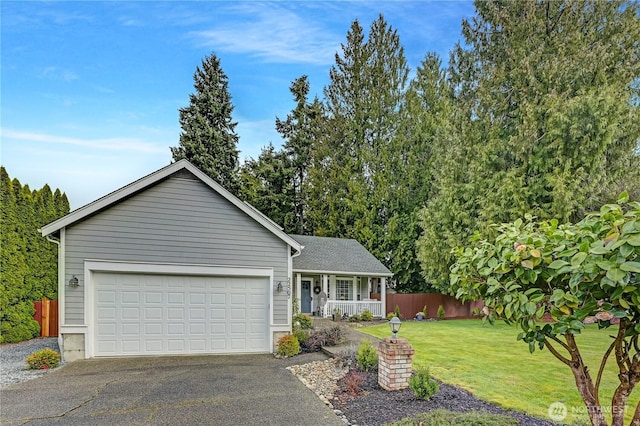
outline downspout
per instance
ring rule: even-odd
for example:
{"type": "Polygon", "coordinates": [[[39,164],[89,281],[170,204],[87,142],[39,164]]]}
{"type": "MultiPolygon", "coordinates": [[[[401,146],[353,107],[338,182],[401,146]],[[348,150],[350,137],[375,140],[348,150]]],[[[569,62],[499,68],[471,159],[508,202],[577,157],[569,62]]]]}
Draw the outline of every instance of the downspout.
{"type": "MultiPolygon", "coordinates": [[[[50,235],[46,235],[45,238],[58,246],[58,331],[58,343],[61,353],[64,359],[64,348],[62,336],[60,332],[60,327],[63,323],[65,313],[64,292],[65,262],[62,243],[61,245],[61,239],[57,239],[50,235]]],[[[60,229],[61,235],[64,233],[65,229],[60,229]]],[[[37,231],[41,233],[40,229],[37,231]]]]}

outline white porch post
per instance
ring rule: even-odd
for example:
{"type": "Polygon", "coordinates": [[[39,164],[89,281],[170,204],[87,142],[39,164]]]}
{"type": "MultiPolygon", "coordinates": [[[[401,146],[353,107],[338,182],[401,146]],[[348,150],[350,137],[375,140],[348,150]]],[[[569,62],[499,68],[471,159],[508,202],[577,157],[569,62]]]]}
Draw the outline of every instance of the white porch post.
{"type": "Polygon", "coordinates": [[[301,274],[297,272],[296,277],[296,296],[297,302],[298,312],[301,312],[301,290],[302,292],[301,285],[301,274]]]}
{"type": "Polygon", "coordinates": [[[352,285],[352,291],[353,297],[352,295],[352,300],[355,301],[357,300],[358,286],[358,277],[354,276],[353,278],[352,285]]]}
{"type": "Polygon", "coordinates": [[[382,317],[385,318],[386,314],[386,277],[381,277],[381,297],[382,313],[382,317]]]}
{"type": "MultiPolygon", "coordinates": [[[[324,274],[322,275],[321,276],[322,286],[322,290],[327,296],[327,300],[330,300],[330,297],[328,289],[328,275],[324,274]]],[[[324,317],[328,317],[331,314],[327,308],[326,304],[323,312],[324,316],[324,317]]]]}

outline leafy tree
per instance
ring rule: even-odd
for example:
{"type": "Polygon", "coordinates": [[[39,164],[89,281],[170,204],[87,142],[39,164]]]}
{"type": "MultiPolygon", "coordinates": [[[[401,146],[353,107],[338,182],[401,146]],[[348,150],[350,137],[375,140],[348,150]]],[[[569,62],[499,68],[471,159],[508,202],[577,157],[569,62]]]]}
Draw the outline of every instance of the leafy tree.
{"type": "MultiPolygon", "coordinates": [[[[424,234],[421,247],[437,246],[444,254],[457,245],[462,245],[474,228],[486,233],[489,224],[509,221],[528,213],[540,218],[577,221],[590,209],[608,200],[608,195],[626,187],[634,191],[638,186],[638,172],[629,166],[637,165],[640,128],[638,96],[640,68],[640,26],[638,3],[629,1],[543,1],[529,2],[476,1],[476,17],[463,21],[464,45],[459,44],[453,52],[450,67],[450,80],[455,90],[456,118],[454,122],[456,139],[462,142],[452,145],[452,160],[446,159],[438,183],[438,194],[423,213],[424,234]]],[[[423,266],[451,260],[426,249],[421,256],[423,266]]],[[[443,271],[426,270],[429,275],[443,271]]]]}
{"type": "Polygon", "coordinates": [[[296,199],[294,185],[296,171],[285,152],[275,150],[272,144],[264,148],[257,160],[250,159],[241,167],[241,179],[242,183],[241,196],[248,202],[272,220],[284,228],[285,232],[291,233],[296,231],[297,227],[295,208],[296,199]]]}
{"type": "MultiPolygon", "coordinates": [[[[597,213],[590,214],[579,223],[559,225],[556,219],[538,221],[528,214],[526,219],[492,227],[495,236],[489,239],[475,239],[474,245],[456,250],[457,261],[451,268],[451,288],[458,298],[465,300],[483,298],[486,317],[492,324],[496,319],[519,324],[523,331],[517,337],[527,343],[530,351],[546,348],[560,361],[569,367],[594,425],[606,425],[599,393],[599,387],[606,362],[612,353],[618,368],[619,384],[611,400],[611,411],[614,425],[622,425],[627,399],[640,379],[640,347],[638,340],[640,333],[640,202],[628,202],[628,195],[624,192],[616,204],[604,204],[597,213]],[[583,359],[575,337],[588,323],[597,323],[598,328],[608,328],[619,320],[619,324],[608,349],[604,352],[595,380],[583,359]],[[539,323],[544,313],[550,313],[555,323],[539,323]]],[[[640,402],[634,413],[632,424],[640,423],[640,402]]]]}
{"type": "Polygon", "coordinates": [[[303,75],[291,83],[290,90],[297,105],[287,116],[285,120],[276,119],[276,128],[285,140],[284,149],[295,171],[293,181],[295,225],[291,231],[300,234],[305,234],[309,231],[306,222],[307,196],[306,192],[308,176],[308,169],[311,163],[311,148],[314,142],[318,137],[323,111],[322,105],[316,97],[312,103],[307,100],[310,88],[307,75],[303,75]]]}
{"type": "Polygon", "coordinates": [[[214,53],[203,59],[201,67],[197,67],[194,76],[194,83],[195,93],[190,94],[190,105],[179,110],[180,118],[180,125],[182,129],[179,146],[171,148],[173,160],[187,159],[201,170],[234,194],[238,194],[238,170],[239,166],[237,144],[239,139],[235,131],[236,123],[232,121],[233,106],[228,88],[228,78],[221,67],[220,61],[214,53]]]}

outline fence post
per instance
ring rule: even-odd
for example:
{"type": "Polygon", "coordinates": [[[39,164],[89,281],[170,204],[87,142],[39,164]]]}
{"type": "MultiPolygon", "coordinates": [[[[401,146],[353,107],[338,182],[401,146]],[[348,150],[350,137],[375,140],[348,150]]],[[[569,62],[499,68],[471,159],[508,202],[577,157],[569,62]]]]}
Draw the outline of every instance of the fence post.
{"type": "Polygon", "coordinates": [[[42,316],[41,333],[41,337],[49,337],[49,333],[50,311],[50,301],[44,297],[42,299],[42,316]]]}

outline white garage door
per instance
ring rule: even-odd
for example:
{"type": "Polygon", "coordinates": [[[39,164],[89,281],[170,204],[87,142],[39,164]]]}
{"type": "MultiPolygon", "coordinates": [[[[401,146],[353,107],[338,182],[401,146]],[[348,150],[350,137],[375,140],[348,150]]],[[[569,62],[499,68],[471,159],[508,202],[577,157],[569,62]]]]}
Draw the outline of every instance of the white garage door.
{"type": "Polygon", "coordinates": [[[245,353],[268,352],[268,324],[267,293],[269,286],[269,278],[181,276],[113,273],[93,273],[95,313],[94,356],[101,356],[221,353],[245,353]]]}

